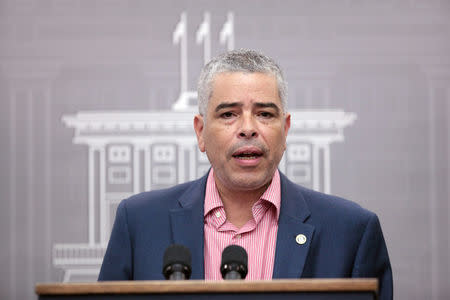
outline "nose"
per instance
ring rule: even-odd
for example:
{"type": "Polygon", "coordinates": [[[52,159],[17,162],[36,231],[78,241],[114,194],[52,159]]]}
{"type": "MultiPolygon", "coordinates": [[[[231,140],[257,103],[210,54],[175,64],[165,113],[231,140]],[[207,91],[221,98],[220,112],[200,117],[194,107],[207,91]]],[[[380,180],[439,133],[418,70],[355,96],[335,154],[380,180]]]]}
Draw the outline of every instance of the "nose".
{"type": "Polygon", "coordinates": [[[240,138],[250,139],[251,138],[256,138],[258,135],[257,129],[253,119],[251,116],[242,116],[242,120],[241,127],[239,130],[239,134],[238,134],[240,138]]]}

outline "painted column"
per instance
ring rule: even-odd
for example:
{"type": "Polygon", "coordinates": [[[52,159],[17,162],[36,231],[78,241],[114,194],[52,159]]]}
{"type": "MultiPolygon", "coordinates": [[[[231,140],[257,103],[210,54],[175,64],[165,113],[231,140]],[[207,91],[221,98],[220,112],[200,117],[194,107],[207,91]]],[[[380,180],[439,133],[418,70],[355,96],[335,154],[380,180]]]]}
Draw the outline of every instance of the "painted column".
{"type": "Polygon", "coordinates": [[[193,180],[197,178],[197,168],[198,166],[196,162],[197,151],[200,151],[198,150],[197,149],[197,145],[194,145],[191,149],[189,153],[190,163],[190,180],[193,180]]]}
{"type": "Polygon", "coordinates": [[[95,153],[97,150],[95,146],[89,144],[88,155],[88,242],[91,247],[95,244],[95,166],[95,153]]]}
{"type": "Polygon", "coordinates": [[[136,194],[140,192],[140,154],[142,146],[141,146],[137,144],[133,144],[133,194],[136,194]]]}
{"type": "Polygon", "coordinates": [[[323,192],[327,194],[330,194],[330,146],[327,142],[327,144],[323,144],[321,147],[323,150],[323,192]]]}
{"type": "Polygon", "coordinates": [[[102,145],[99,149],[99,189],[100,211],[100,243],[105,246],[108,242],[110,228],[109,225],[109,220],[108,205],[106,202],[105,192],[106,178],[106,162],[105,145],[102,145]]]}
{"type": "Polygon", "coordinates": [[[144,150],[143,148],[144,154],[144,185],[145,191],[150,191],[151,189],[151,141],[149,144],[145,145],[144,150]]]}
{"type": "Polygon", "coordinates": [[[185,151],[187,147],[179,141],[177,141],[178,151],[178,183],[182,183],[185,182],[185,151]]]}
{"type": "Polygon", "coordinates": [[[312,159],[313,159],[312,163],[313,167],[313,189],[317,191],[320,191],[320,178],[319,163],[320,159],[319,157],[320,153],[319,149],[320,151],[319,145],[313,143],[312,147],[313,149],[313,155],[312,159]]]}

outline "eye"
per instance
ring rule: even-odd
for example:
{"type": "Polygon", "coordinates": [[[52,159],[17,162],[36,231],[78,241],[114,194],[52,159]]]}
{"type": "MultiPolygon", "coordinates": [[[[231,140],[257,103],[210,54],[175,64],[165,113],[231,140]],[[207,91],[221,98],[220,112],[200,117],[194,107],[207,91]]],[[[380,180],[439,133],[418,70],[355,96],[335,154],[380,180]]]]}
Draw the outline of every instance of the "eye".
{"type": "Polygon", "coordinates": [[[259,116],[263,118],[272,118],[274,116],[271,112],[263,111],[261,112],[259,112],[258,115],[259,116]]]}
{"type": "Polygon", "coordinates": [[[232,112],[225,112],[221,114],[220,117],[226,119],[232,118],[234,115],[232,112]]]}

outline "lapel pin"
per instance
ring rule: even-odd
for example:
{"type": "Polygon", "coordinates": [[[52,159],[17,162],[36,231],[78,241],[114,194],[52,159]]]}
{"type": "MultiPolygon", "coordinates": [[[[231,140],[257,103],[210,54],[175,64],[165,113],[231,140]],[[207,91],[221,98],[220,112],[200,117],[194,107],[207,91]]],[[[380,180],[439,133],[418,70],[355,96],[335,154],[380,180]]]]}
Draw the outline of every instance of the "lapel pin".
{"type": "Polygon", "coordinates": [[[295,239],[298,244],[302,245],[306,243],[307,239],[305,235],[303,234],[298,234],[295,239]]]}

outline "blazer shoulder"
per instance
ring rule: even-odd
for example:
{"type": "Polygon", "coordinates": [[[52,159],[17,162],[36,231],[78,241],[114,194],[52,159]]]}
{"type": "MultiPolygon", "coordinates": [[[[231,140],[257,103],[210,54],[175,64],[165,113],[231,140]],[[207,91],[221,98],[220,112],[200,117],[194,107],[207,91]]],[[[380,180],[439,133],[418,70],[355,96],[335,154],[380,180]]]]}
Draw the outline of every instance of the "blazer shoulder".
{"type": "Polygon", "coordinates": [[[370,218],[374,216],[374,213],[362,207],[358,203],[336,196],[316,191],[297,184],[288,179],[285,175],[280,172],[281,177],[282,189],[285,193],[285,197],[294,202],[303,209],[309,210],[312,216],[317,215],[336,215],[340,217],[348,215],[354,217],[370,218]]]}
{"type": "Polygon", "coordinates": [[[377,218],[376,214],[358,204],[358,203],[340,197],[319,192],[297,185],[297,186],[305,201],[311,213],[312,218],[317,218],[329,221],[335,220],[337,222],[341,223],[365,225],[373,218],[377,218]]]}
{"type": "Polygon", "coordinates": [[[371,213],[370,211],[364,208],[359,204],[353,201],[334,195],[327,194],[309,189],[300,186],[305,197],[312,201],[316,202],[317,205],[325,205],[330,206],[337,209],[341,209],[348,210],[364,214],[371,213]]]}
{"type": "Polygon", "coordinates": [[[181,208],[180,199],[185,194],[193,193],[193,190],[201,189],[204,178],[201,178],[196,180],[176,185],[172,187],[163,189],[148,191],[133,195],[126,199],[122,200],[119,206],[126,207],[127,212],[128,211],[138,212],[149,208],[156,212],[158,208],[167,209],[181,208]]]}

